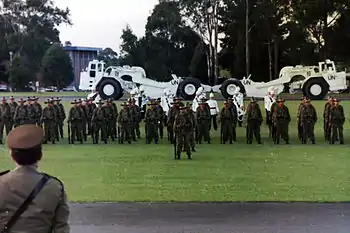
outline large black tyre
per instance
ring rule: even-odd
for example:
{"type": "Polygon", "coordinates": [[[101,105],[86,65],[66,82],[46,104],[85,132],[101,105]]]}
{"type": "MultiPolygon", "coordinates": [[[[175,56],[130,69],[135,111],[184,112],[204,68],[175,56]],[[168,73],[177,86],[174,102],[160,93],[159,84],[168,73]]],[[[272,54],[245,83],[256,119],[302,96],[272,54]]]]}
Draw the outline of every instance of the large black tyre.
{"type": "Polygon", "coordinates": [[[185,100],[191,101],[192,100],[195,98],[196,92],[201,85],[200,81],[194,78],[185,78],[181,83],[180,81],[177,91],[178,95],[184,99],[185,100]]]}
{"type": "Polygon", "coordinates": [[[246,91],[244,86],[239,80],[232,78],[230,79],[226,79],[228,80],[224,81],[220,88],[222,96],[226,99],[232,98],[235,91],[236,87],[239,87],[240,88],[240,92],[245,96],[246,95],[246,91]]]}
{"type": "Polygon", "coordinates": [[[315,77],[317,78],[312,78],[306,81],[303,86],[303,92],[304,96],[309,98],[312,100],[323,100],[326,96],[329,91],[329,84],[325,81],[323,77],[315,77]]]}
{"type": "Polygon", "coordinates": [[[97,88],[97,90],[101,98],[104,100],[111,98],[114,100],[119,100],[123,95],[123,91],[119,82],[116,80],[109,78],[103,78],[101,82],[99,84],[97,88]]]}

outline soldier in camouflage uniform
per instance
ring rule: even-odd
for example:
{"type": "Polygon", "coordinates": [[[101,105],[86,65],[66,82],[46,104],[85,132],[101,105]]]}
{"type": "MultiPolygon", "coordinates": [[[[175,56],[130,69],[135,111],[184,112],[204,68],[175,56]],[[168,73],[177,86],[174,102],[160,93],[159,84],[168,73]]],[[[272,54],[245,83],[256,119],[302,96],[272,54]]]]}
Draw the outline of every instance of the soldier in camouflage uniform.
{"type": "Polygon", "coordinates": [[[88,110],[88,114],[87,118],[88,117],[87,121],[88,127],[88,135],[92,135],[92,117],[93,113],[96,108],[96,104],[95,103],[94,104],[92,99],[88,99],[87,104],[89,111],[88,110]]]}
{"type": "Polygon", "coordinates": [[[42,107],[40,103],[38,102],[39,98],[34,96],[32,99],[33,99],[33,106],[35,110],[35,122],[37,126],[41,126],[41,121],[42,111],[42,107]]]}
{"type": "Polygon", "coordinates": [[[55,101],[55,106],[57,106],[56,109],[58,114],[57,117],[57,122],[59,134],[62,140],[64,137],[64,122],[66,118],[66,115],[64,107],[62,103],[61,104],[61,100],[58,96],[55,101]]]}
{"type": "Polygon", "coordinates": [[[308,143],[307,142],[308,137],[311,140],[312,144],[315,144],[315,140],[314,127],[317,121],[317,112],[314,106],[311,104],[310,99],[306,98],[305,98],[304,102],[304,106],[301,108],[300,115],[300,123],[302,127],[303,131],[302,138],[302,143],[304,144],[308,143]]]}
{"type": "Polygon", "coordinates": [[[303,108],[305,105],[305,99],[307,98],[303,97],[302,96],[301,101],[298,107],[297,112],[297,121],[298,137],[299,141],[301,141],[302,143],[303,137],[303,127],[301,123],[301,112],[303,108]]]}
{"type": "Polygon", "coordinates": [[[105,112],[105,116],[106,130],[107,138],[111,138],[113,142],[114,140],[115,142],[115,134],[114,129],[115,125],[113,125],[115,121],[114,120],[115,115],[114,108],[113,109],[111,102],[112,104],[112,99],[108,99],[106,102],[106,104],[103,108],[105,112]]]}
{"type": "Polygon", "coordinates": [[[153,141],[154,138],[154,144],[158,144],[158,138],[159,140],[158,131],[158,124],[160,117],[157,107],[157,103],[154,101],[147,105],[152,107],[147,109],[145,116],[145,120],[146,134],[146,143],[149,144],[153,141]]]}
{"type": "MultiPolygon", "coordinates": [[[[187,113],[189,116],[192,122],[193,122],[192,125],[193,126],[191,131],[190,134],[190,146],[192,150],[192,152],[196,152],[195,147],[195,129],[197,128],[197,124],[196,117],[193,111],[192,110],[192,103],[191,105],[188,101],[186,104],[186,109],[187,113]]],[[[184,150],[185,152],[185,147],[184,150]]]]}
{"type": "Polygon", "coordinates": [[[330,110],[333,105],[334,105],[333,99],[330,95],[324,107],[324,111],[323,115],[324,121],[324,127],[323,125],[324,131],[324,138],[326,142],[330,142],[331,140],[331,131],[329,119],[330,110]]]}
{"type": "Polygon", "coordinates": [[[330,108],[328,121],[330,125],[331,131],[331,135],[330,144],[334,144],[338,137],[339,139],[340,144],[344,144],[343,127],[344,129],[345,116],[343,107],[338,103],[341,101],[335,98],[332,100],[334,101],[334,105],[330,108]]]}
{"type": "Polygon", "coordinates": [[[52,144],[55,144],[55,139],[57,138],[56,133],[56,123],[57,119],[56,112],[53,106],[53,100],[51,99],[49,99],[44,103],[47,104],[42,111],[40,123],[40,125],[43,124],[44,130],[44,144],[48,144],[46,143],[51,140],[52,144]]]}
{"type": "Polygon", "coordinates": [[[114,138],[117,138],[117,127],[118,111],[117,106],[115,102],[114,103],[112,99],[110,100],[111,102],[111,106],[113,110],[113,115],[114,113],[113,117],[112,128],[112,133],[114,136],[114,138]]]}
{"type": "Polygon", "coordinates": [[[18,100],[18,106],[17,106],[15,111],[13,120],[14,124],[14,127],[18,127],[19,126],[27,123],[28,115],[27,105],[23,104],[25,103],[25,99],[24,101],[22,98],[18,100]]]}
{"type": "Polygon", "coordinates": [[[198,143],[201,144],[204,137],[204,141],[207,141],[209,145],[211,143],[210,138],[209,131],[210,117],[210,110],[207,106],[206,99],[202,99],[196,111],[196,118],[198,126],[198,143]]]}
{"type": "Polygon", "coordinates": [[[18,105],[13,96],[10,97],[10,101],[9,105],[11,110],[11,122],[10,129],[11,131],[14,125],[14,120],[13,122],[15,111],[18,105]]]}
{"type": "Polygon", "coordinates": [[[81,145],[83,142],[83,138],[81,126],[82,126],[81,122],[83,121],[84,114],[80,105],[82,103],[78,100],[76,100],[70,103],[75,105],[70,109],[68,119],[68,123],[70,124],[71,132],[71,136],[70,134],[71,140],[71,144],[74,144],[75,140],[80,141],[81,145]]]}
{"type": "Polygon", "coordinates": [[[139,125],[141,117],[141,110],[136,104],[136,103],[135,99],[131,99],[130,97],[129,102],[129,108],[131,112],[132,118],[132,128],[131,130],[132,138],[135,142],[136,140],[136,135],[139,140],[140,138],[140,130],[139,125]]]}
{"type": "Polygon", "coordinates": [[[190,147],[191,133],[193,130],[193,122],[190,117],[187,110],[187,106],[186,108],[183,103],[180,103],[179,110],[180,110],[179,114],[176,115],[174,122],[173,129],[174,134],[175,132],[176,142],[176,150],[175,159],[181,159],[181,153],[183,148],[185,148],[186,153],[188,157],[188,159],[192,160],[190,147]]]}
{"type": "Polygon", "coordinates": [[[88,110],[89,110],[86,104],[86,100],[84,99],[80,99],[80,103],[79,106],[81,110],[82,114],[82,121],[80,122],[81,126],[80,127],[82,136],[84,141],[87,141],[87,126],[88,114],[88,110]]]}
{"type": "Polygon", "coordinates": [[[275,108],[274,107],[273,118],[273,122],[276,128],[276,139],[275,144],[279,144],[281,136],[285,143],[289,144],[289,131],[288,127],[291,120],[291,119],[288,107],[284,105],[285,102],[282,98],[278,98],[276,102],[277,104],[275,108]]]}
{"type": "Polygon", "coordinates": [[[59,108],[57,104],[56,103],[55,98],[51,98],[50,101],[51,101],[54,112],[55,117],[56,117],[54,125],[55,134],[54,134],[56,138],[55,140],[57,141],[61,140],[59,138],[59,127],[58,120],[59,112],[59,108]]]}
{"type": "Polygon", "coordinates": [[[131,140],[132,118],[131,110],[129,108],[127,103],[125,102],[120,106],[124,107],[120,110],[118,118],[118,123],[121,129],[121,134],[120,143],[123,144],[125,139],[129,144],[131,144],[131,140]]]}
{"type": "Polygon", "coordinates": [[[12,122],[11,115],[11,110],[9,105],[5,97],[3,97],[2,102],[2,103],[0,106],[0,144],[3,144],[3,136],[4,128],[7,136],[10,131],[11,131],[11,120],[12,122]]]}
{"type": "Polygon", "coordinates": [[[91,133],[93,140],[93,144],[98,144],[99,140],[100,132],[101,134],[101,140],[104,141],[105,144],[107,144],[107,134],[105,124],[106,126],[106,117],[105,112],[102,101],[99,101],[98,103],[97,101],[98,107],[93,110],[91,121],[92,131],[93,129],[92,135],[91,133]]]}
{"type": "Polygon", "coordinates": [[[158,114],[160,117],[158,126],[160,139],[163,139],[164,133],[164,128],[165,116],[166,118],[165,113],[161,105],[160,106],[161,100],[159,97],[157,100],[157,104],[156,109],[157,107],[158,114]]]}
{"type": "Polygon", "coordinates": [[[28,97],[27,100],[27,120],[26,124],[36,124],[36,112],[35,108],[33,104],[34,98],[32,97],[28,97]]]}
{"type": "MultiPolygon", "coordinates": [[[[273,121],[273,115],[274,111],[277,106],[277,102],[275,101],[276,102],[272,103],[270,113],[271,124],[270,131],[270,135],[274,143],[276,143],[276,125],[273,121]]],[[[278,96],[277,99],[279,98],[278,96]]]]}
{"type": "Polygon", "coordinates": [[[232,98],[228,98],[230,99],[226,100],[228,103],[228,107],[232,113],[233,117],[232,134],[233,141],[236,141],[236,134],[237,136],[236,131],[238,119],[237,107],[236,106],[233,102],[233,99],[232,98]]]}
{"type": "Polygon", "coordinates": [[[230,103],[226,100],[224,103],[224,107],[222,108],[220,112],[220,116],[219,121],[221,125],[220,136],[220,143],[222,144],[226,144],[226,143],[229,139],[230,144],[234,143],[233,142],[233,132],[232,128],[234,123],[234,115],[232,109],[230,109],[230,103]]]}
{"type": "Polygon", "coordinates": [[[174,97],[173,100],[172,107],[169,109],[167,123],[167,128],[169,136],[169,139],[171,143],[174,143],[174,136],[173,127],[176,115],[180,112],[179,108],[179,104],[182,99],[178,97],[174,97]]]}
{"type": "Polygon", "coordinates": [[[252,144],[253,138],[254,135],[256,140],[257,140],[258,144],[261,144],[261,132],[260,128],[263,121],[262,113],[259,105],[254,97],[252,97],[250,102],[247,108],[245,117],[247,122],[246,134],[246,138],[247,144],[252,144]]]}

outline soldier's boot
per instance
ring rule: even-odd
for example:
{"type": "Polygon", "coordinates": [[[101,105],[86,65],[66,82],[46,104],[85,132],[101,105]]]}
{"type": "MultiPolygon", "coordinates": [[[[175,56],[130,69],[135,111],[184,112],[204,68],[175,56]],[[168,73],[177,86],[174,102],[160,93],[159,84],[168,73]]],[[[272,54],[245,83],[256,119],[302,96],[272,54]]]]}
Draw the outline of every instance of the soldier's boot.
{"type": "Polygon", "coordinates": [[[55,144],[55,140],[54,141],[53,139],[52,144],[55,144]]]}
{"type": "Polygon", "coordinates": [[[230,140],[230,144],[233,144],[233,140],[230,140]]]}
{"type": "Polygon", "coordinates": [[[276,139],[275,142],[275,144],[280,144],[280,140],[278,139],[276,139]]]}
{"type": "Polygon", "coordinates": [[[288,139],[287,141],[286,139],[285,144],[290,144],[288,139]]]}
{"type": "Polygon", "coordinates": [[[192,152],[196,152],[195,147],[192,147],[192,152]]]}
{"type": "Polygon", "coordinates": [[[131,144],[131,140],[128,140],[128,144],[131,144]]]}
{"type": "Polygon", "coordinates": [[[316,144],[315,140],[312,140],[312,144],[316,144]]]}
{"type": "Polygon", "coordinates": [[[187,153],[188,159],[191,160],[192,160],[191,153],[187,153]]]}
{"type": "Polygon", "coordinates": [[[106,140],[105,138],[104,143],[107,144],[107,139],[106,140]]]}
{"type": "Polygon", "coordinates": [[[177,160],[181,160],[181,154],[179,152],[176,157],[177,160]]]}
{"type": "Polygon", "coordinates": [[[340,144],[343,145],[344,143],[344,141],[342,140],[340,140],[340,144]]]}
{"type": "Polygon", "coordinates": [[[45,140],[44,139],[43,144],[47,144],[47,140],[45,140]]]}

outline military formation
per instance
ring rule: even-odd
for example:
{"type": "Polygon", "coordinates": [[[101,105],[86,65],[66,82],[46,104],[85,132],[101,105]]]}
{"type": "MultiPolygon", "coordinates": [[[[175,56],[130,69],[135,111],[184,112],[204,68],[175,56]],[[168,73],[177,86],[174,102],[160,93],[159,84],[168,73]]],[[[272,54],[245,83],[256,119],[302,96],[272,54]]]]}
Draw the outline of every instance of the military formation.
{"type": "MultiPolygon", "coordinates": [[[[44,144],[50,143],[54,144],[64,138],[64,123],[67,122],[68,128],[68,143],[73,144],[77,143],[82,144],[91,137],[94,144],[105,143],[118,140],[118,144],[131,143],[141,139],[140,124],[143,119],[145,126],[145,144],[158,143],[162,140],[166,130],[168,139],[174,146],[174,153],[175,159],[180,159],[182,152],[186,152],[188,159],[192,159],[192,153],[196,151],[196,144],[212,143],[212,139],[210,134],[213,117],[207,99],[203,96],[195,112],[191,103],[184,103],[182,99],[177,97],[173,99],[173,103],[168,112],[164,112],[159,99],[150,101],[149,106],[144,115],[134,99],[130,98],[127,102],[122,103],[120,111],[112,99],[95,102],[91,99],[73,100],[67,115],[59,97],[45,100],[45,106],[41,106],[37,97],[16,100],[11,96],[8,101],[4,96],[0,109],[0,116],[1,140],[4,132],[8,134],[12,128],[25,124],[36,124],[44,129],[44,144]]],[[[291,121],[290,112],[283,99],[270,95],[271,102],[266,109],[266,123],[269,129],[269,136],[276,145],[282,140],[289,145],[289,125],[291,121]]],[[[344,145],[343,128],[345,120],[344,110],[338,99],[330,97],[325,105],[323,117],[324,123],[324,140],[330,144],[338,142],[344,145]]],[[[297,118],[298,138],[302,144],[310,143],[315,144],[314,127],[318,119],[317,112],[309,99],[303,97],[297,110],[297,118]]],[[[237,140],[236,129],[239,125],[236,106],[231,98],[224,101],[224,106],[215,117],[220,125],[220,144],[232,144],[237,140]]],[[[255,98],[251,98],[250,102],[247,106],[243,124],[246,129],[246,144],[252,144],[255,139],[258,144],[262,144],[261,133],[261,126],[263,122],[263,116],[260,106],[255,98]]]]}

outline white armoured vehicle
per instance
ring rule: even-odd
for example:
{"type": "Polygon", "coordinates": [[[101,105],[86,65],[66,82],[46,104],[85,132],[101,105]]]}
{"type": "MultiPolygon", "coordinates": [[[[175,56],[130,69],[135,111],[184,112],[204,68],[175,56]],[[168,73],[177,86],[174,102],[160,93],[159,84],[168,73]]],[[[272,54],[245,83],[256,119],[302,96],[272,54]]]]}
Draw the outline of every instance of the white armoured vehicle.
{"type": "Polygon", "coordinates": [[[79,90],[93,90],[97,92],[99,97],[103,99],[112,98],[117,100],[122,97],[124,92],[129,93],[136,89],[142,89],[145,95],[150,98],[159,98],[163,96],[166,89],[169,97],[177,95],[187,100],[193,100],[199,87],[203,87],[204,92],[220,92],[224,98],[231,98],[235,96],[238,86],[241,93],[245,96],[263,98],[268,92],[271,87],[277,88],[279,94],[287,89],[292,93],[298,90],[302,91],[304,95],[312,99],[323,99],[329,91],[337,91],[347,89],[347,76],[345,72],[337,72],[333,61],[327,60],[323,62],[319,62],[318,66],[288,66],[281,69],[278,79],[267,82],[253,82],[250,77],[239,80],[232,78],[225,80],[222,85],[210,86],[201,84],[196,78],[179,78],[174,75],[171,81],[167,82],[158,82],[148,78],[143,68],[132,66],[113,66],[105,68],[105,62],[94,60],[89,62],[87,69],[81,73],[79,90]]]}

